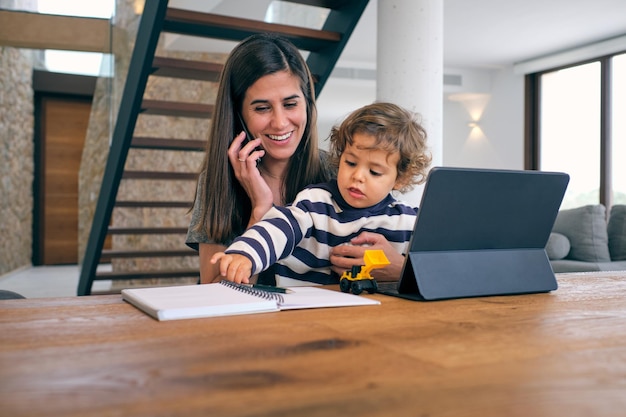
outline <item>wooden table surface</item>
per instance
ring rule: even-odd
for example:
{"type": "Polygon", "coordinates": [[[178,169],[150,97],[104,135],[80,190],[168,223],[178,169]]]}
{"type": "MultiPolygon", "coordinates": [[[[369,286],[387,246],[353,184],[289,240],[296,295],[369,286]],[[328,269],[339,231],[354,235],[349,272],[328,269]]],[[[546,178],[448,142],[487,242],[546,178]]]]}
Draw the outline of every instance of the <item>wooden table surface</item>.
{"type": "Polygon", "coordinates": [[[0,416],[364,416],[626,416],[626,273],[558,274],[559,290],[549,294],[478,298],[430,302],[416,302],[379,295],[366,295],[383,301],[377,306],[290,311],[253,315],[158,322],[121,300],[119,295],[0,301],[0,416]]]}

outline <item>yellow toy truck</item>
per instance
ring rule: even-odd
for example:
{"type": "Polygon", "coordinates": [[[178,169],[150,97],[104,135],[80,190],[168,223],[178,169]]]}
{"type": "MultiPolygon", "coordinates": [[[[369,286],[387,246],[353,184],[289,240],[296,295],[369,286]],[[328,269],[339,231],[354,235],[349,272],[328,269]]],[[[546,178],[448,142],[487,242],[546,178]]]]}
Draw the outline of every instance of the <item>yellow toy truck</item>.
{"type": "Polygon", "coordinates": [[[365,265],[357,265],[352,267],[350,271],[345,271],[340,278],[340,289],[344,292],[351,292],[356,295],[360,294],[365,290],[371,294],[377,291],[377,282],[370,274],[371,269],[382,268],[390,263],[383,250],[366,250],[363,259],[365,265]]]}

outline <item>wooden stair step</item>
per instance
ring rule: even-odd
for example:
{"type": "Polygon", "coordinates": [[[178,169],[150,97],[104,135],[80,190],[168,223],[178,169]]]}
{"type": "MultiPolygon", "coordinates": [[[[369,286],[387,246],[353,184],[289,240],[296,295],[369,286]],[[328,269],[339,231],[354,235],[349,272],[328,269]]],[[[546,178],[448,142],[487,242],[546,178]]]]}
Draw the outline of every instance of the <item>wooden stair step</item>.
{"type": "Polygon", "coordinates": [[[143,137],[133,137],[131,144],[132,148],[142,149],[161,150],[190,151],[205,151],[207,142],[206,140],[194,139],[171,139],[165,138],[143,137]]]}
{"type": "Polygon", "coordinates": [[[141,103],[141,114],[171,116],[197,118],[209,118],[212,116],[214,109],[214,105],[208,104],[170,101],[145,99],[141,103]]]}
{"type": "Polygon", "coordinates": [[[199,277],[199,271],[195,269],[193,270],[169,270],[147,271],[135,271],[137,272],[129,271],[101,272],[97,272],[93,280],[114,280],[137,279],[173,278],[194,277],[199,277]]]}
{"type": "Polygon", "coordinates": [[[157,56],[153,58],[152,69],[152,75],[156,76],[207,81],[214,82],[218,81],[223,68],[222,64],[216,63],[193,60],[189,60],[157,56]]]}
{"type": "Polygon", "coordinates": [[[199,174],[190,172],[179,172],[147,171],[124,171],[122,178],[125,179],[148,180],[197,180],[199,174]]]}
{"type": "Polygon", "coordinates": [[[115,235],[143,234],[186,234],[189,228],[181,227],[122,227],[110,226],[107,230],[108,234],[115,235]]]}
{"type": "Polygon", "coordinates": [[[162,257],[197,256],[199,252],[189,248],[181,248],[177,249],[124,249],[102,250],[102,255],[112,258],[134,258],[157,257],[162,257]]]}
{"type": "Polygon", "coordinates": [[[101,260],[109,260],[115,258],[135,258],[158,257],[174,257],[197,256],[198,252],[189,248],[184,249],[177,249],[155,250],[137,250],[133,249],[123,250],[102,250],[101,260]]]}
{"type": "Polygon", "coordinates": [[[168,8],[163,26],[163,31],[193,36],[207,37],[226,40],[238,41],[254,34],[265,32],[277,32],[290,40],[300,49],[311,51],[319,51],[337,44],[342,38],[342,34],[338,32],[319,30],[287,25],[268,23],[261,21],[187,10],[172,8],[168,8]]]}
{"type": "Polygon", "coordinates": [[[187,209],[191,208],[193,203],[190,201],[115,201],[115,207],[132,208],[183,208],[187,209]]]}

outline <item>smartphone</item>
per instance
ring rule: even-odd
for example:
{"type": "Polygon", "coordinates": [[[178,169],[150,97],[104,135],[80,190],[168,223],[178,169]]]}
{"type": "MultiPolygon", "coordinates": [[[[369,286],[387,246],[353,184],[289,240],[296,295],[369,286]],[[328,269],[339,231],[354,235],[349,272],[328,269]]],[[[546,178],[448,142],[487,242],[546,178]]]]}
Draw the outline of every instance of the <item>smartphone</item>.
{"type": "MultiPolygon", "coordinates": [[[[247,143],[250,141],[255,139],[255,137],[251,134],[246,125],[240,113],[237,113],[237,115],[243,130],[245,132],[246,136],[243,143],[242,142],[242,147],[247,143]]],[[[263,149],[259,146],[254,149],[256,151],[263,149]]],[[[261,160],[259,159],[261,158],[257,159],[257,163],[261,160]]]]}
{"type": "Polygon", "coordinates": [[[242,130],[245,132],[246,136],[246,137],[243,144],[244,144],[254,139],[254,138],[249,131],[240,113],[237,113],[238,118],[242,127],[242,130]]]}

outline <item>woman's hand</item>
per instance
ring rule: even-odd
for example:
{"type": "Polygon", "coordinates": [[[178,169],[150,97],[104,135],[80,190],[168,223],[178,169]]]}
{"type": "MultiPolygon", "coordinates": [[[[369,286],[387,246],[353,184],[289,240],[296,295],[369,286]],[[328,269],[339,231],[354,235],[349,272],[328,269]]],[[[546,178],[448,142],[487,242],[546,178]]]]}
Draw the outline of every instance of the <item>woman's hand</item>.
{"type": "Polygon", "coordinates": [[[223,252],[216,252],[210,260],[211,264],[217,264],[219,261],[219,268],[220,274],[224,279],[238,283],[250,283],[250,279],[252,270],[252,262],[245,256],[238,254],[226,254],[223,252]]]}
{"type": "Polygon", "coordinates": [[[363,232],[351,240],[350,245],[342,245],[332,248],[330,254],[331,269],[340,276],[346,271],[351,269],[355,265],[363,265],[363,258],[365,250],[378,249],[383,250],[390,263],[383,268],[376,268],[371,271],[371,275],[379,281],[395,281],[399,280],[405,258],[402,254],[398,253],[383,235],[370,232],[363,232]]]}
{"type": "Polygon", "coordinates": [[[233,141],[228,151],[228,157],[230,162],[233,167],[235,176],[244,189],[251,201],[252,213],[249,225],[256,223],[273,205],[273,195],[269,186],[261,175],[256,162],[265,155],[265,151],[261,149],[256,149],[261,143],[261,139],[254,139],[244,144],[246,136],[245,132],[241,132],[233,141]]]}

